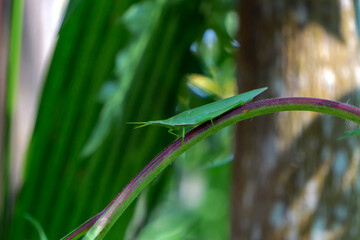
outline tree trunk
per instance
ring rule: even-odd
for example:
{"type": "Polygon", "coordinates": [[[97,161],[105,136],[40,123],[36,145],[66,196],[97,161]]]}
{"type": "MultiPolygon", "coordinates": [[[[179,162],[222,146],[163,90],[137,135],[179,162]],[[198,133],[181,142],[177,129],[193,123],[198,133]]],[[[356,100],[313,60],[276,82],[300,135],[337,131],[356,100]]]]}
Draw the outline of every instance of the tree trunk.
{"type": "MultiPolygon", "coordinates": [[[[357,138],[336,141],[349,127],[347,122],[327,116],[305,112],[285,112],[244,122],[238,125],[233,179],[232,214],[232,239],[358,239],[360,235],[356,214],[351,214],[357,210],[356,198],[360,195],[360,188],[357,179],[360,155],[357,138]]],[[[260,87],[268,86],[269,90],[260,97],[300,96],[324,98],[342,101],[357,105],[355,89],[360,85],[360,72],[358,54],[358,43],[353,2],[349,0],[303,0],[291,1],[239,0],[240,25],[239,40],[241,46],[238,55],[238,81],[240,93],[260,87]]]]}

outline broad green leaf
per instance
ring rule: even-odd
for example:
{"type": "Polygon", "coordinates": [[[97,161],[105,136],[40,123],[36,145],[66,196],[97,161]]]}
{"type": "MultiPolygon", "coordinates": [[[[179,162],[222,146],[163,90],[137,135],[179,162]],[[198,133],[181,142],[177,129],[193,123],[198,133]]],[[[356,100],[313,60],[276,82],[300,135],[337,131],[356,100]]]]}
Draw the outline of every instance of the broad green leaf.
{"type": "MultiPolygon", "coordinates": [[[[26,158],[27,166],[25,170],[24,185],[20,192],[12,225],[12,234],[10,239],[34,239],[38,235],[21,216],[26,211],[39,221],[49,239],[59,239],[104,208],[112,199],[149,160],[172,140],[166,132],[147,130],[135,132],[124,123],[131,119],[168,117],[174,114],[177,92],[193,60],[189,50],[191,43],[201,34],[203,23],[199,13],[199,2],[176,1],[159,8],[158,17],[147,39],[138,42],[141,46],[132,46],[129,42],[132,38],[131,31],[121,20],[124,13],[137,2],[116,0],[110,1],[97,1],[91,0],[71,3],[71,9],[64,21],[42,93],[35,127],[26,158]],[[90,137],[101,118],[101,111],[112,100],[111,104],[120,108],[113,107],[110,112],[111,120],[106,122],[110,127],[108,133],[91,155],[84,158],[81,154],[90,137]],[[109,94],[104,106],[97,99],[104,84],[110,80],[116,79],[119,90],[109,94]],[[126,59],[134,64],[126,75],[119,74],[118,64],[126,63],[126,59]],[[118,60],[127,51],[135,51],[122,60],[118,60]]],[[[109,239],[122,238],[132,215],[131,206],[109,233],[109,239]]]]}

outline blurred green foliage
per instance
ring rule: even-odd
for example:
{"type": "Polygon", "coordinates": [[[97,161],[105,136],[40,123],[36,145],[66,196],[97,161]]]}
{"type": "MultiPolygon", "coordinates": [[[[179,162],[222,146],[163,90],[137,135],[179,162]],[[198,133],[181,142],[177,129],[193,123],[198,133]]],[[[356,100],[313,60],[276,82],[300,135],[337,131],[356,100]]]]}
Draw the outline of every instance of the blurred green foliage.
{"type": "MultiPolygon", "coordinates": [[[[196,1],[174,0],[132,1],[128,0],[90,1],[70,0],[42,92],[36,123],[27,153],[23,187],[20,192],[16,204],[9,239],[38,239],[40,226],[49,239],[58,239],[104,208],[116,195],[151,159],[174,139],[166,130],[154,127],[136,130],[125,122],[164,119],[177,113],[236,93],[234,52],[238,45],[234,39],[237,26],[237,20],[232,1],[196,1]],[[36,222],[36,228],[28,222],[29,217],[36,222]]],[[[138,202],[129,208],[110,232],[107,239],[229,239],[229,190],[230,168],[228,163],[232,158],[232,129],[225,129],[185,154],[144,193],[138,202]]]]}
{"type": "MultiPolygon", "coordinates": [[[[199,143],[193,148],[187,151],[181,158],[174,162],[171,176],[168,177],[166,190],[158,201],[146,224],[142,225],[136,239],[146,240],[153,239],[230,239],[230,217],[229,212],[231,169],[231,162],[233,158],[233,128],[227,128],[199,143]]],[[[217,22],[219,31],[209,28],[205,30],[201,37],[191,45],[191,51],[197,58],[201,67],[201,73],[187,75],[187,86],[179,93],[178,112],[192,108],[232,95],[236,92],[234,53],[238,44],[234,39],[237,26],[237,16],[233,7],[222,9],[223,12],[213,12],[214,16],[218,15],[222,20],[217,22]]],[[[138,208],[145,208],[140,203],[138,208]]]]}

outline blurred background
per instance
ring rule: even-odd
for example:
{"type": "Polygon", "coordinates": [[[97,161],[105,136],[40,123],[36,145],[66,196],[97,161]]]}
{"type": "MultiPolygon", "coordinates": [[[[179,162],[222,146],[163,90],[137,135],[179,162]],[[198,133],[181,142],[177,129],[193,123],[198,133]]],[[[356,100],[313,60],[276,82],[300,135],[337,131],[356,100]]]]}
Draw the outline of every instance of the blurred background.
{"type": "MultiPolygon", "coordinates": [[[[0,0],[0,171],[0,239],[59,239],[104,208],[148,162],[176,138],[157,126],[137,129],[125,122],[165,119],[188,109],[260,87],[270,88],[257,99],[298,96],[325,98],[360,106],[357,88],[360,84],[358,14],[359,0],[280,0],[276,1],[214,0],[146,0],[142,1],[116,0],[97,1],[93,0],[0,0]],[[18,53],[20,61],[12,61],[18,53]]],[[[356,128],[355,124],[331,117],[307,112],[285,112],[246,121],[212,135],[186,152],[161,174],[126,211],[105,239],[242,239],[246,240],[275,239],[360,239],[360,213],[357,199],[360,195],[360,154],[358,138],[337,141],[345,132],[356,128]]]]}

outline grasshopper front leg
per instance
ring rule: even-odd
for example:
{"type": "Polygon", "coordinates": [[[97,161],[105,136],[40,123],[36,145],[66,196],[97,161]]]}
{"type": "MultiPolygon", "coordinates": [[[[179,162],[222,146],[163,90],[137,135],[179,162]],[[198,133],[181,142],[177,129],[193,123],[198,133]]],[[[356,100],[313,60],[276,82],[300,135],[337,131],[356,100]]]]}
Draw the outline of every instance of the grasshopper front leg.
{"type": "MultiPolygon", "coordinates": [[[[170,128],[168,131],[168,133],[169,133],[177,137],[181,137],[173,132],[175,129],[174,128],[170,128]]],[[[182,136],[181,134],[182,140],[182,145],[184,143],[185,131],[185,127],[183,127],[182,130],[182,136]]]]}
{"type": "Polygon", "coordinates": [[[183,146],[185,135],[185,127],[183,127],[182,136],[182,144],[183,146]]]}
{"type": "Polygon", "coordinates": [[[177,137],[179,137],[179,135],[178,135],[173,132],[175,129],[171,128],[168,130],[168,134],[169,133],[177,137]]]}

